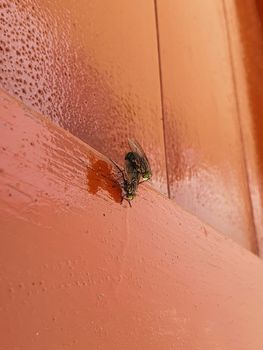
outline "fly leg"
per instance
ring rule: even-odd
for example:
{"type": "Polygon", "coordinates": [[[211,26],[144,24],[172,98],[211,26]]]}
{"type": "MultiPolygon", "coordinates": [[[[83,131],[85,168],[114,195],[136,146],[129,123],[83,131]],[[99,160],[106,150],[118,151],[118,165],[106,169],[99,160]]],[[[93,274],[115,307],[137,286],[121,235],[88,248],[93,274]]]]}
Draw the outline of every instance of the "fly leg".
{"type": "MultiPolygon", "coordinates": [[[[119,171],[121,173],[121,177],[124,183],[126,182],[124,172],[124,170],[120,168],[118,164],[114,161],[111,159],[110,159],[111,161],[119,171]]],[[[125,193],[123,192],[125,192],[123,186],[122,187],[122,195],[120,204],[122,204],[124,199],[125,200],[129,203],[129,206],[132,207],[130,200],[125,197],[125,193]]]]}
{"type": "Polygon", "coordinates": [[[120,172],[121,173],[123,178],[124,178],[124,172],[119,166],[116,162],[111,159],[110,158],[111,161],[120,172]]]}
{"type": "Polygon", "coordinates": [[[121,178],[124,182],[124,172],[119,166],[116,162],[111,159],[110,158],[111,161],[115,166],[121,174],[117,179],[119,181],[121,178]]]}

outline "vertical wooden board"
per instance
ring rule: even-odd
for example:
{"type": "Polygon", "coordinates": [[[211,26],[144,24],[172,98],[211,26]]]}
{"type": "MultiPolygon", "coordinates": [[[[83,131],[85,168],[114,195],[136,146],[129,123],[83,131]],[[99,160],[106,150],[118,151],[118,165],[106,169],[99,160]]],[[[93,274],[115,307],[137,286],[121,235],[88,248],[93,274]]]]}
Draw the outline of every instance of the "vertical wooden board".
{"type": "Polygon", "coordinates": [[[243,149],[240,130],[239,115],[229,49],[229,41],[226,29],[226,19],[222,1],[185,1],[159,0],[157,4],[164,107],[169,183],[171,195],[179,204],[243,246],[256,252],[257,248],[243,149]]]}
{"type": "Polygon", "coordinates": [[[263,0],[252,1],[246,0],[241,2],[237,1],[225,2],[228,29],[231,46],[231,51],[233,62],[233,66],[237,89],[237,95],[241,120],[242,132],[245,150],[249,181],[251,195],[256,229],[258,240],[259,253],[263,258],[263,184],[262,180],[263,176],[263,120],[262,116],[263,104],[263,93],[262,89],[263,73],[263,0]]]}
{"type": "Polygon", "coordinates": [[[149,156],[154,174],[153,185],[163,193],[167,192],[159,77],[154,4],[150,1],[75,0],[45,0],[41,1],[29,0],[0,0],[1,8],[1,22],[3,29],[1,36],[1,85],[6,90],[45,115],[104,154],[119,162],[123,162],[124,151],[128,149],[127,140],[128,136],[135,136],[143,145],[149,156]]]}
{"type": "Polygon", "coordinates": [[[84,350],[91,349],[124,350],[212,350],[258,350],[263,348],[262,318],[263,298],[263,263],[260,259],[206,225],[148,186],[142,185],[132,208],[119,204],[119,192],[109,160],[99,154],[78,139],[8,96],[0,93],[0,147],[1,151],[0,172],[0,349],[41,350],[53,349],[84,350]]]}

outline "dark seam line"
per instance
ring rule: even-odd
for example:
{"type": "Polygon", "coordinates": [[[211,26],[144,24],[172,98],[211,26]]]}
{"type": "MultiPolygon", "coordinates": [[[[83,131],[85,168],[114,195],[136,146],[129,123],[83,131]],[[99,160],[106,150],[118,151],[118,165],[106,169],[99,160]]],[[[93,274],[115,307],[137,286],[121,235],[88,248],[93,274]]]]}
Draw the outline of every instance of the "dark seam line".
{"type": "Polygon", "coordinates": [[[168,196],[170,199],[170,186],[169,182],[168,165],[167,147],[166,140],[166,132],[164,116],[164,109],[163,86],[162,73],[161,62],[160,45],[159,28],[158,17],[157,0],[154,0],[155,19],[156,29],[157,48],[158,56],[159,75],[160,87],[161,106],[162,114],[163,133],[164,143],[165,158],[166,168],[167,188],[168,196]]]}

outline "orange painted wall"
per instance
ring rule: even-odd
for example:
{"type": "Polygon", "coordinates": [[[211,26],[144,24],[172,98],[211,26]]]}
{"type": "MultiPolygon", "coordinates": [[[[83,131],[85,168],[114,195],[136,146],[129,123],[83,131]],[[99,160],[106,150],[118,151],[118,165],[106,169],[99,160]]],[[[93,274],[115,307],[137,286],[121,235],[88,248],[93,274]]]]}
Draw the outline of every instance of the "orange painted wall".
{"type": "MultiPolygon", "coordinates": [[[[230,234],[233,239],[252,251],[257,251],[254,222],[251,200],[248,184],[246,164],[242,136],[240,126],[240,113],[237,101],[235,79],[233,73],[225,7],[223,1],[203,1],[201,7],[199,2],[164,0],[159,0],[157,4],[157,8],[160,37],[160,51],[161,59],[166,146],[168,162],[168,173],[170,192],[171,196],[183,207],[226,234],[230,234]]],[[[234,33],[238,28],[232,27],[234,33]]]]}
{"type": "Polygon", "coordinates": [[[250,252],[262,255],[262,148],[261,127],[262,1],[205,1],[201,3],[164,0],[146,1],[0,0],[0,84],[1,88],[0,109],[0,322],[1,335],[0,349],[105,349],[242,349],[257,350],[263,348],[262,324],[263,268],[262,261],[250,252]],[[127,203],[120,205],[121,189],[109,157],[122,164],[130,135],[141,141],[152,165],[153,183],[140,185],[137,196],[130,209],[127,203]]]}
{"type": "MultiPolygon", "coordinates": [[[[202,6],[166,0],[153,2],[107,1],[48,1],[1,1],[1,21],[4,30],[1,35],[1,85],[4,89],[75,135],[93,147],[121,164],[127,145],[127,137],[134,136],[142,143],[150,159],[154,175],[152,182],[155,188],[167,195],[167,175],[171,197],[183,207],[248,249],[258,252],[256,233],[260,242],[262,212],[260,202],[259,180],[256,162],[260,147],[255,149],[251,120],[251,111],[246,108],[257,94],[255,89],[252,97],[245,92],[247,79],[243,69],[258,66],[241,60],[243,43],[238,34],[242,19],[233,2],[203,1],[202,6]],[[243,147],[244,131],[252,134],[250,145],[243,147]],[[236,92],[234,81],[238,77],[239,96],[236,92]],[[236,58],[236,64],[231,65],[231,55],[236,58]],[[247,159],[255,160],[250,167],[247,159]],[[243,117],[241,111],[247,111],[243,117]]],[[[243,2],[244,13],[248,2],[243,2]]]]}
{"type": "Polygon", "coordinates": [[[262,105],[263,97],[262,93],[263,65],[263,32],[262,21],[263,9],[261,0],[255,1],[246,1],[242,2],[242,7],[237,0],[231,7],[231,3],[226,2],[229,14],[228,21],[230,37],[232,47],[233,65],[237,89],[237,96],[239,107],[242,133],[251,195],[253,208],[254,218],[258,240],[259,254],[263,257],[263,219],[262,212],[263,204],[262,200],[263,196],[262,176],[263,172],[262,113],[262,105]]]}

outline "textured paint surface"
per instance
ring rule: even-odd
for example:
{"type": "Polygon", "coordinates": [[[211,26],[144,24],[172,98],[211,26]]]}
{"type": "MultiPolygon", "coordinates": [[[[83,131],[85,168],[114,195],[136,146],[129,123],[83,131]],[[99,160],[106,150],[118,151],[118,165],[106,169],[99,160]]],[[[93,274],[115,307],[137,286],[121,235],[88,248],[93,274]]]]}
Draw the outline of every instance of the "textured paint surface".
{"type": "Polygon", "coordinates": [[[263,264],[261,260],[182,210],[174,203],[146,185],[141,186],[132,208],[119,204],[120,191],[108,160],[68,133],[2,92],[0,102],[1,151],[0,176],[0,312],[0,349],[9,350],[18,349],[23,350],[70,349],[78,350],[97,349],[206,350],[258,350],[263,348],[262,318],[263,298],[263,264]]]}
{"type": "Polygon", "coordinates": [[[128,136],[135,136],[143,145],[149,156],[155,176],[153,180],[154,186],[163,193],[167,192],[161,107],[154,5],[151,1],[126,1],[42,0],[0,0],[0,19],[2,28],[0,48],[1,62],[1,86],[7,91],[42,113],[108,157],[114,155],[114,161],[122,162],[124,150],[128,149],[127,140],[128,136]]]}
{"type": "Polygon", "coordinates": [[[163,80],[163,91],[169,183],[171,196],[183,207],[196,215],[206,222],[252,251],[257,252],[257,247],[244,156],[230,55],[223,2],[206,0],[202,2],[202,7],[199,2],[160,0],[157,4],[160,44],[161,64],[163,80]]]}

